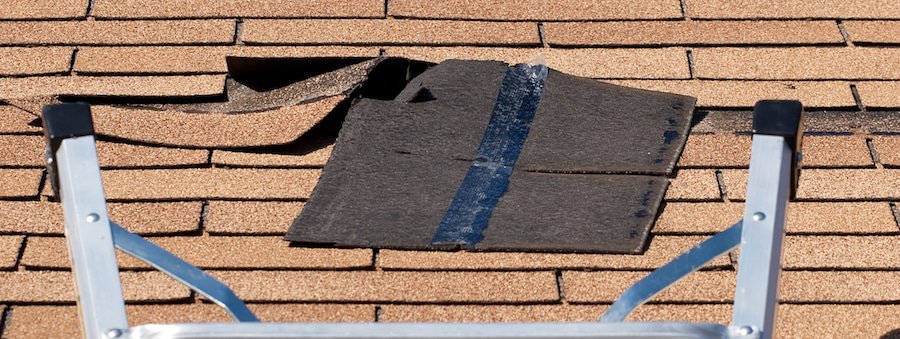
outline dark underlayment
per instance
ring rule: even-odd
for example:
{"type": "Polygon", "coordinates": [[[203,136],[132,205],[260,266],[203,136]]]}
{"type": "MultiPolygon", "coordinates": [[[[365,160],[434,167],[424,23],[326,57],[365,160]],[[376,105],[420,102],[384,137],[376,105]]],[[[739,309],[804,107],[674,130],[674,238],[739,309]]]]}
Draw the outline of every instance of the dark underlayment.
{"type": "Polygon", "coordinates": [[[639,253],[643,250],[676,161],[684,145],[695,102],[695,98],[623,87],[561,73],[539,65],[522,64],[511,66],[501,62],[449,60],[432,67],[410,81],[394,100],[359,99],[349,109],[333,152],[312,195],[286,235],[287,240],[324,246],[428,249],[513,250],[560,252],[639,253]]]}

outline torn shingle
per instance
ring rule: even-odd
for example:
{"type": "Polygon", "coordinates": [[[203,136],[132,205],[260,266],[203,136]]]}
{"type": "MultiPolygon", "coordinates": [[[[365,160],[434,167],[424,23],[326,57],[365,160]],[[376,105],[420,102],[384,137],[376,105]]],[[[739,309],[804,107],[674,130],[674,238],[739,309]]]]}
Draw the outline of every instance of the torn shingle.
{"type": "Polygon", "coordinates": [[[92,106],[94,121],[98,133],[125,139],[155,144],[197,147],[238,147],[285,144],[292,142],[318,123],[346,98],[343,96],[333,96],[309,103],[281,107],[263,112],[235,114],[215,113],[205,114],[107,106],[92,106]]]}

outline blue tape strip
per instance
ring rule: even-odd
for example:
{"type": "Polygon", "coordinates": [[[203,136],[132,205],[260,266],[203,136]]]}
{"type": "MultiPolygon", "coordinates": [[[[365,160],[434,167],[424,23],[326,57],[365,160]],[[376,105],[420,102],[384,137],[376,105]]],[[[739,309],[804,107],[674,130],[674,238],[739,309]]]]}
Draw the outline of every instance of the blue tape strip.
{"type": "Polygon", "coordinates": [[[548,70],[544,65],[519,64],[510,68],[503,79],[496,103],[475,158],[444,217],[438,227],[431,241],[431,245],[456,245],[469,248],[483,240],[483,231],[486,229],[494,208],[508,189],[509,179],[529,132],[547,78],[548,70]]]}

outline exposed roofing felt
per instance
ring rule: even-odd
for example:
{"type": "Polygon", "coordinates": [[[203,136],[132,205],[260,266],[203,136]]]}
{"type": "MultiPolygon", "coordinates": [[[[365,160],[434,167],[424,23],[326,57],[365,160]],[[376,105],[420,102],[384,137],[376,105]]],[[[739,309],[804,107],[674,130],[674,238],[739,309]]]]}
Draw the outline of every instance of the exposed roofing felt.
{"type": "MultiPolygon", "coordinates": [[[[892,0],[826,1],[785,0],[519,1],[329,0],[323,1],[177,0],[0,0],[0,99],[33,111],[38,106],[18,99],[63,94],[102,100],[95,112],[112,120],[99,146],[112,219],[206,268],[236,289],[262,319],[272,321],[590,321],[604,311],[618,292],[680,251],[739,218],[746,181],[748,112],[757,99],[800,98],[809,108],[805,167],[798,201],[790,204],[778,333],[783,338],[867,338],[896,335],[900,329],[900,249],[900,112],[900,39],[900,2],[892,0]],[[144,111],[140,122],[117,105],[132,101],[181,102],[224,95],[229,57],[375,57],[382,53],[436,62],[452,58],[523,62],[543,53],[548,65],[561,71],[624,85],[696,96],[700,110],[644,255],[434,252],[290,247],[279,239],[305,202],[331,149],[295,152],[291,143],[300,130],[259,128],[287,123],[305,124],[328,112],[318,109],[215,125],[241,131],[214,135],[182,113],[144,111]],[[155,127],[147,132],[134,130],[139,123],[155,127]]],[[[50,200],[40,157],[40,129],[32,113],[0,103],[0,319],[0,337],[70,338],[78,334],[72,279],[62,245],[62,219],[59,204],[50,200]]],[[[123,281],[131,323],[228,320],[225,314],[173,281],[121,255],[123,281]]],[[[736,256],[731,253],[636,312],[630,319],[729,322],[736,256]]]]}

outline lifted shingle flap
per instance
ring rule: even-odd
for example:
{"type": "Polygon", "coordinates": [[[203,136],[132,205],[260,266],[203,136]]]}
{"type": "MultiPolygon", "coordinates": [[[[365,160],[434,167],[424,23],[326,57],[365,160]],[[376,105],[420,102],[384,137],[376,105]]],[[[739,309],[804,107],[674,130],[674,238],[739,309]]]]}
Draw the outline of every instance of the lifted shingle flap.
{"type": "Polygon", "coordinates": [[[412,81],[393,101],[362,99],[350,109],[331,158],[311,198],[286,236],[291,241],[340,246],[371,246],[412,249],[461,247],[471,249],[600,252],[642,252],[648,231],[652,225],[674,164],[683,146],[695,102],[694,98],[626,88],[559,73],[541,66],[453,60],[436,65],[412,81]],[[532,117],[528,114],[531,104],[537,105],[532,117]],[[458,215],[472,213],[476,221],[458,215]],[[465,234],[474,236],[449,237],[445,234],[465,234]],[[494,160],[493,150],[505,154],[494,160]],[[478,176],[487,167],[490,175],[478,176]]]}

